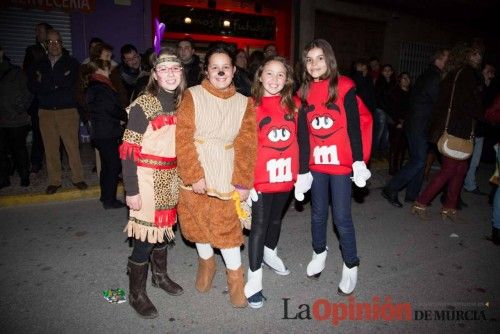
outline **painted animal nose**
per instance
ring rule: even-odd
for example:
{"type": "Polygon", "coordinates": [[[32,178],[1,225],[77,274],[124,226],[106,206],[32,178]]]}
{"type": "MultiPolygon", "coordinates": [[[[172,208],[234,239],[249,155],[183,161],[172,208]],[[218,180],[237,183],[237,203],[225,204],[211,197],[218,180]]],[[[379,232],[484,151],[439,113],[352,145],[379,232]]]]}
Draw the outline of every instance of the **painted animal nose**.
{"type": "Polygon", "coordinates": [[[220,76],[224,76],[225,72],[223,71],[219,71],[218,74],[220,76]]]}

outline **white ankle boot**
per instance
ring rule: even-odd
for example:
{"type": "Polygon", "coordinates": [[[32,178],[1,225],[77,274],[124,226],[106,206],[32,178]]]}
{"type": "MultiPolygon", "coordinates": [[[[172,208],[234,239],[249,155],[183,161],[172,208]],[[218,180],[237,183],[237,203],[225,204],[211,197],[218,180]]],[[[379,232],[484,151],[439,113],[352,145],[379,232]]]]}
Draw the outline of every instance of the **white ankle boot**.
{"type": "Polygon", "coordinates": [[[262,267],[257,270],[252,272],[249,268],[248,271],[248,280],[244,288],[244,294],[248,300],[250,308],[259,308],[263,306],[262,285],[262,267]]]}
{"type": "Polygon", "coordinates": [[[319,278],[320,274],[324,270],[327,256],[327,248],[326,250],[319,254],[317,254],[313,251],[312,259],[309,263],[307,267],[307,276],[310,278],[319,278]]]}
{"type": "Polygon", "coordinates": [[[264,245],[264,249],[263,262],[271,268],[276,274],[280,275],[285,276],[290,274],[290,271],[287,269],[282,260],[277,254],[277,249],[273,250],[265,246],[264,245]]]}
{"type": "Polygon", "coordinates": [[[345,263],[343,264],[342,277],[338,287],[338,294],[343,296],[347,296],[351,294],[354,290],[356,286],[357,282],[358,266],[356,266],[352,268],[348,268],[345,263]]]}

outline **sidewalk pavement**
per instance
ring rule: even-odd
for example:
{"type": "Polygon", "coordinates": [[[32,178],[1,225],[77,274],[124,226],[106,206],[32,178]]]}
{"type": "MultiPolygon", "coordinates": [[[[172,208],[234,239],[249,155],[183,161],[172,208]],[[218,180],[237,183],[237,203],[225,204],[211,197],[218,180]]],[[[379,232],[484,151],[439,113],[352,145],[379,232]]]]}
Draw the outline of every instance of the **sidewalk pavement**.
{"type": "MultiPolygon", "coordinates": [[[[64,154],[62,165],[63,169],[62,178],[62,187],[55,194],[49,195],[45,194],[45,190],[47,186],[47,172],[45,164],[38,173],[30,175],[30,187],[20,187],[20,180],[16,172],[11,177],[11,186],[0,189],[0,207],[7,207],[31,204],[35,204],[84,199],[99,198],[100,193],[98,176],[94,169],[96,166],[96,157],[94,148],[91,147],[90,143],[82,143],[80,146],[80,153],[84,171],[85,181],[89,187],[83,191],[77,189],[73,186],[70,178],[71,173],[66,156],[64,154]]],[[[374,189],[382,187],[389,176],[387,173],[388,168],[388,164],[386,160],[377,160],[371,162],[370,169],[372,172],[372,177],[367,184],[369,188],[374,189]]],[[[118,188],[118,199],[124,196],[123,186],[120,184],[118,188]]]]}

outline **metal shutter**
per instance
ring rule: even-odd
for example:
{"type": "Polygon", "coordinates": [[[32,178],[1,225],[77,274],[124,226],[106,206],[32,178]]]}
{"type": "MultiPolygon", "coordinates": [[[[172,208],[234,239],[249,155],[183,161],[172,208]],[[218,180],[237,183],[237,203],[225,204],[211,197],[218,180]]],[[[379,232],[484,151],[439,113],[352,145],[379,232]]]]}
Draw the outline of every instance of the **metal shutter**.
{"type": "Polygon", "coordinates": [[[37,23],[43,22],[47,22],[60,32],[63,41],[63,45],[71,54],[72,50],[70,19],[70,14],[66,12],[54,10],[48,11],[32,9],[26,9],[10,7],[0,10],[0,44],[3,48],[6,55],[10,58],[12,63],[17,65],[22,66],[26,47],[35,43],[35,28],[37,23]]]}
{"type": "Polygon", "coordinates": [[[430,62],[432,55],[439,49],[443,47],[439,45],[425,43],[406,42],[402,42],[400,49],[400,61],[399,68],[400,72],[406,71],[410,74],[413,84],[416,79],[428,66],[430,62]]]}

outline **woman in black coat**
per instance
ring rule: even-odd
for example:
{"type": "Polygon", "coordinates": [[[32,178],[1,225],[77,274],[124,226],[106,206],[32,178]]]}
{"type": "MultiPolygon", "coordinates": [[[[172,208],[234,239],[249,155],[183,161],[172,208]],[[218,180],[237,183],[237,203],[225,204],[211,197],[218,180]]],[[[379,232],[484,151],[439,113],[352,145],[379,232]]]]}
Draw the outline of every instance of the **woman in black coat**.
{"type": "Polygon", "coordinates": [[[122,122],[127,121],[127,114],[121,105],[117,91],[113,86],[109,78],[111,62],[99,59],[91,61],[88,65],[89,73],[86,74],[88,85],[86,91],[86,100],[89,111],[92,128],[92,139],[95,147],[99,152],[101,163],[100,181],[101,195],[100,199],[105,209],[112,209],[124,207],[124,203],[116,199],[117,187],[121,170],[121,161],[119,157],[118,149],[123,133],[122,122]]]}
{"type": "Polygon", "coordinates": [[[407,72],[403,72],[398,75],[398,85],[391,90],[387,98],[387,107],[386,111],[393,122],[389,126],[389,174],[394,176],[401,167],[403,160],[406,147],[406,141],[403,129],[404,123],[409,113],[410,105],[410,92],[411,80],[409,75],[407,72]]]}
{"type": "MultiPolygon", "coordinates": [[[[445,128],[447,115],[454,84],[455,88],[447,132],[454,136],[465,139],[469,139],[476,120],[483,118],[483,111],[481,101],[481,90],[482,86],[476,73],[481,64],[482,56],[481,52],[478,48],[459,44],[451,52],[446,66],[447,74],[440,84],[440,88],[430,132],[429,142],[437,143],[445,128]]],[[[468,167],[469,161],[452,159],[443,155],[441,171],[432,179],[413,205],[412,211],[422,218],[426,218],[426,208],[446,184],[446,196],[441,213],[443,219],[448,218],[454,221],[460,220],[457,215],[457,206],[460,194],[468,167]]]]}

